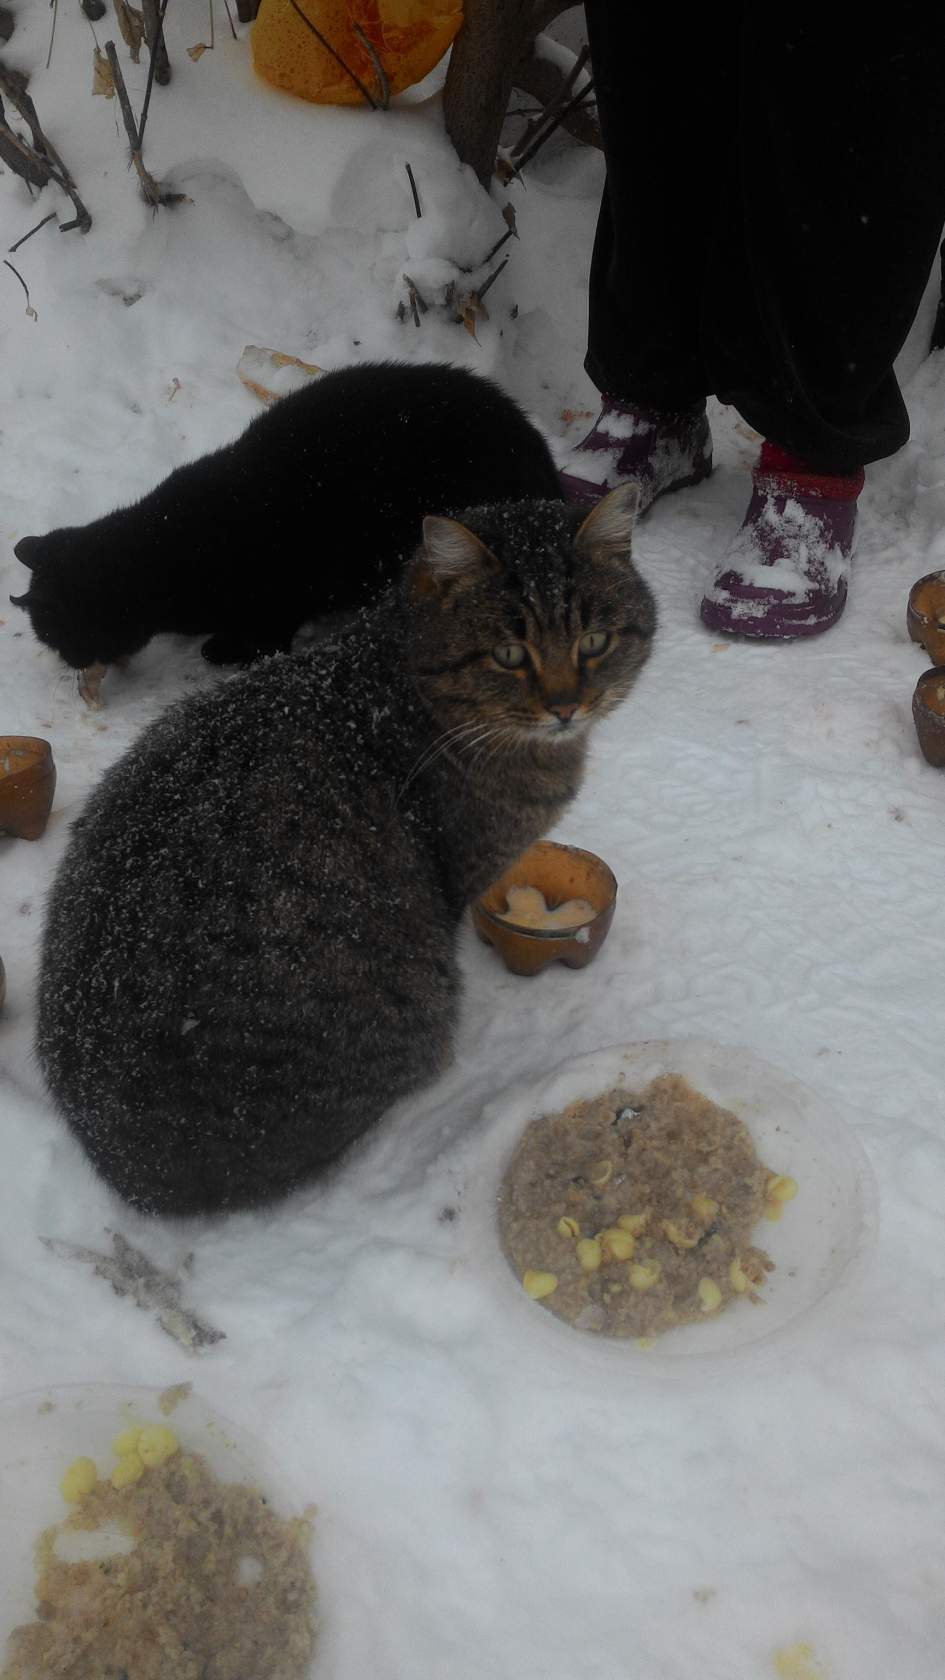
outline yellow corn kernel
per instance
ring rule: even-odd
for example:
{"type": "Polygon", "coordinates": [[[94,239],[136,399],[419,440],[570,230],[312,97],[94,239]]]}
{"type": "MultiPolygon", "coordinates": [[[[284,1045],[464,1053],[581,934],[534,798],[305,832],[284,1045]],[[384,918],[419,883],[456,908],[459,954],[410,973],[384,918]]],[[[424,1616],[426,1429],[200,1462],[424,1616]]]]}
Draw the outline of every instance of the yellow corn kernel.
{"type": "Polygon", "coordinates": [[[602,1260],[602,1251],[600,1242],[594,1238],[583,1238],[576,1243],[576,1252],[579,1264],[584,1271],[589,1272],[596,1271],[600,1267],[602,1260]]]}
{"type": "Polygon", "coordinates": [[[532,1299],[539,1300],[553,1293],[558,1285],[558,1279],[556,1275],[548,1272],[536,1270],[526,1270],[522,1278],[522,1284],[525,1291],[532,1299]]]}
{"type": "Polygon", "coordinates": [[[601,1232],[598,1237],[601,1247],[604,1260],[628,1261],[632,1256],[636,1247],[635,1237],[625,1230],[611,1227],[601,1232]]]}
{"type": "Polygon", "coordinates": [[[593,1164],[588,1173],[589,1182],[596,1188],[603,1188],[611,1179],[613,1172],[613,1163],[609,1160],[603,1160],[593,1164]]]}
{"type": "Polygon", "coordinates": [[[742,1257],[740,1264],[750,1284],[757,1285],[765,1281],[766,1269],[761,1260],[754,1253],[742,1257]]]}
{"type": "Polygon", "coordinates": [[[141,1430],[137,1448],[138,1454],[146,1467],[153,1468],[163,1464],[179,1450],[179,1442],[174,1432],[164,1425],[152,1425],[141,1430]]]}
{"type": "Polygon", "coordinates": [[[141,1479],[144,1473],[145,1467],[143,1460],[138,1452],[129,1452],[120,1457],[111,1475],[111,1484],[117,1491],[135,1483],[141,1479]]]}
{"type": "Polygon", "coordinates": [[[771,1222],[775,1222],[781,1219],[784,1211],[784,1206],[783,1202],[773,1199],[769,1199],[765,1201],[763,1208],[763,1217],[771,1222]]]}
{"type": "Polygon", "coordinates": [[[718,1285],[712,1279],[704,1278],[699,1281],[698,1290],[702,1311],[707,1314],[716,1311],[722,1303],[722,1296],[718,1285]]]}
{"type": "Polygon", "coordinates": [[[646,1291],[653,1287],[659,1280],[661,1269],[657,1261],[642,1262],[633,1264],[629,1267],[629,1282],[631,1287],[637,1290],[646,1291]]]}
{"type": "Polygon", "coordinates": [[[119,1458],[137,1450],[139,1441],[142,1431],[139,1425],[124,1431],[115,1437],[111,1444],[112,1453],[119,1458]]]}
{"type": "Polygon", "coordinates": [[[577,1238],[580,1234],[580,1226],[578,1220],[571,1216],[562,1216],[559,1220],[556,1228],[559,1235],[566,1238],[577,1238]]]}
{"type": "Polygon", "coordinates": [[[719,1211],[719,1204],[711,1198],[704,1196],[701,1192],[697,1192],[691,1199],[689,1205],[695,1217],[710,1222],[719,1211]]]}
{"type": "Polygon", "coordinates": [[[797,1182],[792,1177],[785,1175],[769,1175],[766,1186],[766,1199],[784,1203],[794,1199],[798,1192],[797,1182]]]}
{"type": "Polygon", "coordinates": [[[98,1479],[96,1465],[89,1457],[79,1457],[67,1467],[60,1480],[60,1490],[65,1501],[71,1504],[77,1503],[95,1487],[98,1479]]]}
{"type": "Polygon", "coordinates": [[[669,1220],[663,1220],[661,1224],[661,1229],[667,1238],[675,1247],[686,1250],[695,1246],[699,1239],[698,1235],[690,1236],[674,1222],[669,1220]]]}
{"type": "Polygon", "coordinates": [[[641,1213],[619,1216],[617,1222],[618,1226],[632,1235],[637,1236],[644,1230],[649,1217],[649,1210],[641,1213]]]}
{"type": "Polygon", "coordinates": [[[743,1269],[739,1259],[735,1257],[730,1264],[728,1272],[729,1280],[734,1291],[740,1294],[746,1292],[749,1286],[749,1278],[743,1269]]]}

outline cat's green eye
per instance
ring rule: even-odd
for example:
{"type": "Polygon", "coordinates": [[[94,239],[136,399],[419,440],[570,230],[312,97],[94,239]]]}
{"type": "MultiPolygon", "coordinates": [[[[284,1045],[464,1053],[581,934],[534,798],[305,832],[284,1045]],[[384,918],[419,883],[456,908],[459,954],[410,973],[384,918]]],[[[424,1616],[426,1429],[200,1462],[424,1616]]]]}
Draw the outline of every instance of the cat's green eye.
{"type": "Polygon", "coordinates": [[[578,645],[580,654],[585,657],[594,657],[603,654],[611,644],[611,633],[607,631],[593,631],[585,633],[581,638],[578,645]]]}
{"type": "Polygon", "coordinates": [[[510,642],[498,645],[492,649],[492,656],[496,663],[508,670],[520,668],[527,660],[527,650],[521,642],[510,642]]]}

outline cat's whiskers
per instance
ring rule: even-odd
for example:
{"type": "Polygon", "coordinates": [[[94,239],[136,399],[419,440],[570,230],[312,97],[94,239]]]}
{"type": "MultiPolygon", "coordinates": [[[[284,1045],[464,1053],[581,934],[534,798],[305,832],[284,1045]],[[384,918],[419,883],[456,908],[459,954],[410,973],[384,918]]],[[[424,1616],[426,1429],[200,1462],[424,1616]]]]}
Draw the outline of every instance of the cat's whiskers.
{"type": "Polygon", "coordinates": [[[394,804],[397,804],[412,782],[425,770],[430,768],[437,758],[459,744],[461,737],[475,734],[478,742],[480,733],[485,727],[481,718],[470,722],[454,725],[444,731],[425,747],[398,792],[394,804]]]}
{"type": "MultiPolygon", "coordinates": [[[[498,736],[498,740],[482,764],[482,770],[486,768],[503,748],[508,745],[514,748],[520,744],[522,739],[521,733],[512,725],[507,724],[496,732],[498,736]]],[[[471,768],[475,768],[478,761],[477,759],[471,768]]]]}

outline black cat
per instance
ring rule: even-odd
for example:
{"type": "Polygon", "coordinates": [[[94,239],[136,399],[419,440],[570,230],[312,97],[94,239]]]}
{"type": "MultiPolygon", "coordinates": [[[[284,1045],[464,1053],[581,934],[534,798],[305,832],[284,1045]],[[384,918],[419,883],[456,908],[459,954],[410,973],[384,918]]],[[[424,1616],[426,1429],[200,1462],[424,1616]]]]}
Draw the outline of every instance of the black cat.
{"type": "Polygon", "coordinates": [[[561,496],[557,473],[546,444],[513,400],[488,379],[447,365],[380,363],[337,369],[258,416],[237,440],[177,470],[138,502],[84,525],[22,538],[13,551],[32,572],[29,590],[11,601],[29,611],[35,635],[77,670],[124,661],[159,633],[210,634],[202,652],[211,663],[246,663],[263,654],[287,650],[299,625],[312,616],[362,605],[393,579],[420,539],[422,517],[482,503],[561,496]]]}

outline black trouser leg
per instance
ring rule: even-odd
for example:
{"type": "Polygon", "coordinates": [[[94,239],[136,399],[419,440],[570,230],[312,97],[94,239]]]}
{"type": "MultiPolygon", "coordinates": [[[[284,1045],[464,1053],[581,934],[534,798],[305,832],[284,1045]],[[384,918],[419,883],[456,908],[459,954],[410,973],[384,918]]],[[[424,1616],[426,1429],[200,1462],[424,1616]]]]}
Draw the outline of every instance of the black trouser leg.
{"type": "Polygon", "coordinates": [[[713,390],[759,430],[824,471],[846,472],[895,452],[908,437],[908,419],[891,366],[913,320],[945,222],[945,13],[906,3],[872,26],[860,7],[796,6],[784,21],[751,4],[722,7],[692,35],[688,14],[641,25],[635,8],[588,0],[587,13],[608,163],[608,180],[592,267],[588,371],[602,389],[657,407],[677,407],[713,390]]]}

